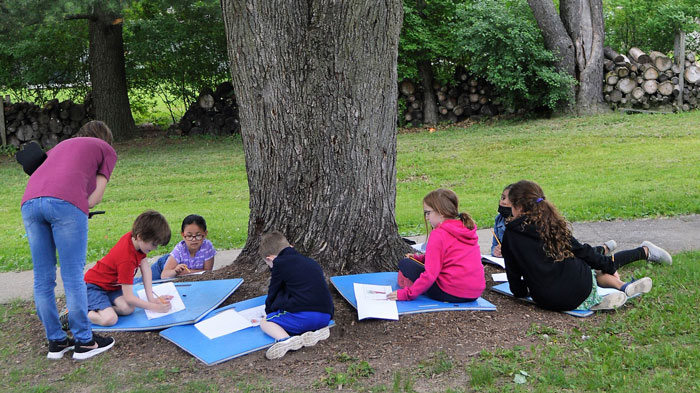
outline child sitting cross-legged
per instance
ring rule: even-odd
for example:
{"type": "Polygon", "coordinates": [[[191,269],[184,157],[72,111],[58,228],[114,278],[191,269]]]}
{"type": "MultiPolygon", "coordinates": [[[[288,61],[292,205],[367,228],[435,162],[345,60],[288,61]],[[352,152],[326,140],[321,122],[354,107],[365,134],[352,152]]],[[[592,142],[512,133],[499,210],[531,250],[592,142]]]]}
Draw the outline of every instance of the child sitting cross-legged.
{"type": "Polygon", "coordinates": [[[281,232],[273,231],[263,235],[260,242],[259,252],[271,270],[271,279],[265,306],[266,318],[261,323],[261,329],[277,341],[266,353],[267,359],[276,359],[282,357],[290,350],[297,350],[304,346],[313,346],[319,341],[328,338],[330,334],[328,324],[334,312],[334,306],[322,269],[316,261],[297,252],[281,232]]]}
{"type": "Polygon", "coordinates": [[[138,307],[162,313],[169,311],[171,307],[170,296],[159,297],[153,294],[151,286],[151,269],[146,257],[149,252],[169,242],[171,233],[167,220],[158,212],[150,210],[139,215],[133,224],[132,230],[124,235],[103,259],[98,261],[95,266],[86,272],[84,278],[87,285],[88,309],[88,317],[93,324],[104,326],[111,326],[117,323],[119,315],[130,315],[138,307]],[[133,292],[133,281],[136,268],[140,268],[147,301],[141,299],[133,292]]]}

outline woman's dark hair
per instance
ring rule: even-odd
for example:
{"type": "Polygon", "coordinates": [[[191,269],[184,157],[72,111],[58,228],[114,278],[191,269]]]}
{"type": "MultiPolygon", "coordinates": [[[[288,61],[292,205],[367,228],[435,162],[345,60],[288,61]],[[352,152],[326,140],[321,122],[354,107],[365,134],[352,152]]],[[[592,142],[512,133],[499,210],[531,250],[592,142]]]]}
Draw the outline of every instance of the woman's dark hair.
{"type": "Polygon", "coordinates": [[[77,137],[92,137],[101,139],[111,145],[113,142],[113,135],[111,131],[107,125],[103,122],[98,120],[92,120],[81,127],[75,135],[77,137]]]}
{"type": "Polygon", "coordinates": [[[544,250],[547,256],[558,262],[573,256],[571,249],[571,231],[567,222],[552,203],[547,200],[540,186],[534,182],[525,180],[521,180],[513,185],[510,189],[508,196],[512,206],[518,209],[525,218],[525,223],[534,224],[540,235],[544,244],[544,250]]]}
{"type": "Polygon", "coordinates": [[[188,225],[193,224],[193,223],[200,227],[203,231],[207,232],[207,227],[205,219],[202,216],[194,214],[193,214],[186,216],[183,221],[181,227],[181,232],[184,232],[184,228],[188,225]]]}

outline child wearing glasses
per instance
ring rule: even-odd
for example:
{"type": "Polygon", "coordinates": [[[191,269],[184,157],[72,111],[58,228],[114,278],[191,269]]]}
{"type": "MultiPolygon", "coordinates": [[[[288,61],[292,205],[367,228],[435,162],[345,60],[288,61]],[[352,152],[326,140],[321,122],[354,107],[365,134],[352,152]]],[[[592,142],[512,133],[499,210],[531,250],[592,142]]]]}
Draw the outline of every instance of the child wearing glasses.
{"type": "Polygon", "coordinates": [[[181,227],[181,235],[183,239],[174,248],[171,253],[165,255],[152,265],[152,275],[154,280],[159,279],[171,278],[187,274],[205,271],[211,271],[213,268],[216,251],[211,242],[207,238],[207,227],[205,219],[201,216],[195,214],[191,214],[184,218],[181,227]]]}
{"type": "Polygon", "coordinates": [[[423,206],[426,228],[431,227],[427,243],[425,254],[408,255],[398,263],[399,271],[398,277],[400,289],[389,294],[387,299],[404,301],[412,300],[423,294],[435,300],[456,303],[473,301],[480,297],[485,287],[485,280],[479,245],[476,225],[470,215],[459,211],[457,194],[447,189],[437,189],[427,194],[423,200],[423,206]]]}

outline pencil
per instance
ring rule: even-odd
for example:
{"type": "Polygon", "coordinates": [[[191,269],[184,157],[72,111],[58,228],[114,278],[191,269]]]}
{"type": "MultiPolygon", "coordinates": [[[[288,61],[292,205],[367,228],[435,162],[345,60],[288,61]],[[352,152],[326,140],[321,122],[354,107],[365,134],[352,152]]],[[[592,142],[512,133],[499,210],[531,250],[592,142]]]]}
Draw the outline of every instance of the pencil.
{"type": "Polygon", "coordinates": [[[164,304],[166,303],[156,292],[152,290],[152,294],[157,298],[159,302],[164,304]]]}
{"type": "Polygon", "coordinates": [[[500,241],[496,235],[494,230],[492,228],[492,231],[493,235],[497,242],[500,248],[502,246],[500,241]]]}
{"type": "Polygon", "coordinates": [[[189,274],[191,273],[191,270],[186,266],[183,267],[186,269],[188,275],[189,274]]]}
{"type": "Polygon", "coordinates": [[[410,259],[416,262],[417,262],[422,265],[424,264],[415,258],[411,256],[409,256],[409,260],[410,259]]]}

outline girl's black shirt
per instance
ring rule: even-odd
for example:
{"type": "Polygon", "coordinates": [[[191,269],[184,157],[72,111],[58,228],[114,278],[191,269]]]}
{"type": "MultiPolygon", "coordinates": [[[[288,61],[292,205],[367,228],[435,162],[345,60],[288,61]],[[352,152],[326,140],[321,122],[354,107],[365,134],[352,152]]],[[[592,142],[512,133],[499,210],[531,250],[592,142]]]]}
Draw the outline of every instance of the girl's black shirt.
{"type": "Polygon", "coordinates": [[[581,244],[572,236],[570,240],[574,257],[557,262],[546,255],[543,242],[535,225],[525,223],[526,216],[521,216],[508,223],[502,240],[502,253],[505,260],[506,270],[511,292],[517,297],[525,297],[529,295],[542,308],[557,311],[575,310],[590,294],[593,287],[591,269],[597,269],[610,274],[616,273],[610,258],[598,253],[589,244],[581,244]]]}

